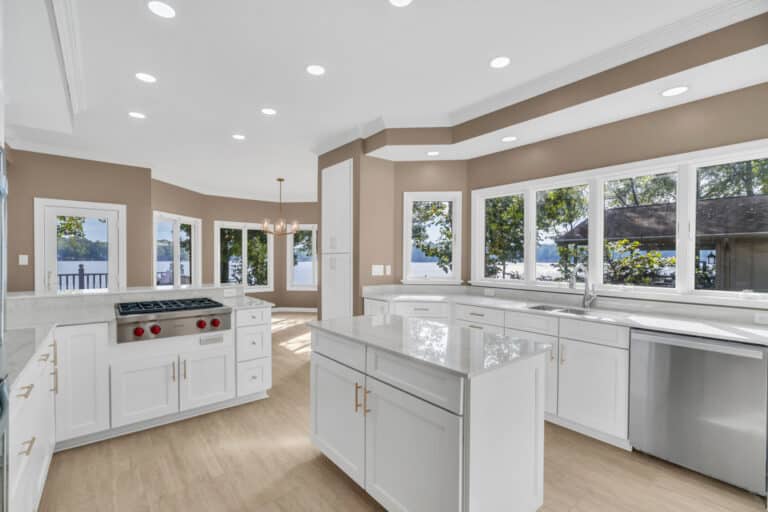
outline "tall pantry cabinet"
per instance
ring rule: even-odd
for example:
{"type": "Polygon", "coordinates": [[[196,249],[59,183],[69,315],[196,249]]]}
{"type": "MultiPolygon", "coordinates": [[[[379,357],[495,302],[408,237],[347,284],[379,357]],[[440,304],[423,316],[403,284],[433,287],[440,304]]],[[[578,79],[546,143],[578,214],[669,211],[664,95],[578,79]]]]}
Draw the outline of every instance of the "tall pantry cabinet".
{"type": "Polygon", "coordinates": [[[321,170],[321,177],[321,310],[322,318],[327,319],[353,316],[353,162],[351,159],[321,170]]]}

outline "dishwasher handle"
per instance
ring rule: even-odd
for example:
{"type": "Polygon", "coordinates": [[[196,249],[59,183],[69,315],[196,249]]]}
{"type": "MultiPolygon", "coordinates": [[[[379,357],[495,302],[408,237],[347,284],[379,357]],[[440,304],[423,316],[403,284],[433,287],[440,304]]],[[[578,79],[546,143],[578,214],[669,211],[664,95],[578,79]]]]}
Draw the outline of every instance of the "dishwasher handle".
{"type": "Polygon", "coordinates": [[[661,333],[650,331],[636,330],[632,330],[631,338],[633,343],[638,342],[654,343],[698,350],[713,352],[740,357],[762,360],[765,356],[766,348],[753,347],[737,342],[719,341],[689,336],[661,333]]]}

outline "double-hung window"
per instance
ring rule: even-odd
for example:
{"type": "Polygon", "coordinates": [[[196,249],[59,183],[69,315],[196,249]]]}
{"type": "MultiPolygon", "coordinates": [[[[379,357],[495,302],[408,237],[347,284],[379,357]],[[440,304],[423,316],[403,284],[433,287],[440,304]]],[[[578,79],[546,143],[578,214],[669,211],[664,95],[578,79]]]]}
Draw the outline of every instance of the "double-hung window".
{"type": "Polygon", "coordinates": [[[317,260],[316,249],[317,225],[302,224],[295,233],[286,236],[286,290],[291,291],[308,291],[317,290],[317,260]]]}
{"type": "Polygon", "coordinates": [[[214,221],[214,261],[215,271],[214,280],[216,284],[231,284],[244,285],[248,291],[261,292],[274,291],[274,271],[273,236],[264,231],[261,224],[214,221]]]}
{"type": "Polygon", "coordinates": [[[443,283],[460,284],[461,278],[461,192],[404,192],[403,266],[403,281],[407,283],[443,283]]]}
{"type": "Polygon", "coordinates": [[[156,286],[177,286],[199,285],[201,281],[201,219],[187,217],[156,211],[154,215],[154,238],[153,279],[156,286]]]}

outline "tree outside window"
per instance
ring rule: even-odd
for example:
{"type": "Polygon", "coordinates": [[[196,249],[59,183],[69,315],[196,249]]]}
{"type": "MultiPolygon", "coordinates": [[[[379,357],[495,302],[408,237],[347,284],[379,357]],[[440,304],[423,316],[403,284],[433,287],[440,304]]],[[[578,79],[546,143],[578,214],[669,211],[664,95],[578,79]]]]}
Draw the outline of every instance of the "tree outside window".
{"type": "Polygon", "coordinates": [[[588,214],[589,186],[581,185],[537,192],[537,230],[536,279],[544,281],[566,281],[574,277],[579,281],[584,281],[584,265],[588,260],[588,214]]]}
{"type": "Polygon", "coordinates": [[[485,199],[485,278],[508,280],[512,279],[517,280],[524,278],[524,199],[523,194],[485,199]]]}

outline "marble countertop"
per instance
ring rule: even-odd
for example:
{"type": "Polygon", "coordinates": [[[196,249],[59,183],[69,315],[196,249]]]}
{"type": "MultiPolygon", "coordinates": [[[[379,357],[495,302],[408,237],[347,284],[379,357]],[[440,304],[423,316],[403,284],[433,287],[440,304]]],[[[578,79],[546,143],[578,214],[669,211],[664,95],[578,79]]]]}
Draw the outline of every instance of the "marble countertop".
{"type": "Polygon", "coordinates": [[[453,325],[443,321],[432,319],[408,318],[395,315],[377,315],[309,322],[311,327],[393,353],[465,376],[470,378],[548,351],[550,346],[515,337],[485,333],[453,325]]]}
{"type": "Polygon", "coordinates": [[[42,325],[24,328],[10,329],[6,331],[4,340],[5,346],[5,359],[6,369],[8,373],[8,383],[9,387],[13,386],[16,379],[40,346],[48,337],[55,325],[56,324],[40,324],[42,325]]]}
{"type": "MultiPolygon", "coordinates": [[[[751,323],[730,322],[687,316],[654,314],[596,308],[591,310],[585,315],[577,315],[560,312],[549,312],[528,309],[531,306],[545,304],[561,307],[573,307],[554,303],[521,301],[512,299],[459,294],[449,295],[428,294],[424,300],[428,302],[444,302],[456,304],[469,305],[534,314],[555,316],[625,326],[631,328],[652,330],[752,344],[768,346],[768,326],[751,323]]],[[[407,302],[421,300],[419,294],[383,293],[365,294],[365,298],[390,302],[407,302]]]]}
{"type": "Polygon", "coordinates": [[[239,297],[222,298],[217,300],[225,305],[234,309],[262,308],[265,307],[271,308],[275,306],[273,303],[248,296],[237,296],[239,297]]]}

